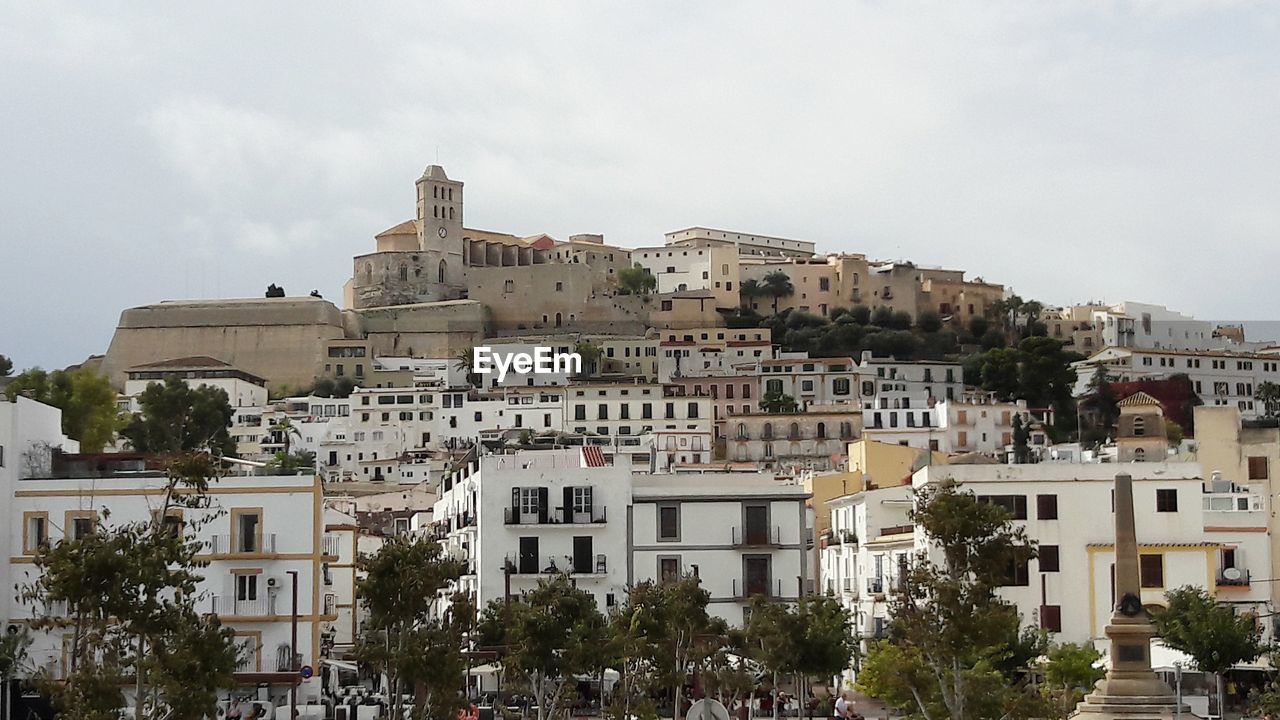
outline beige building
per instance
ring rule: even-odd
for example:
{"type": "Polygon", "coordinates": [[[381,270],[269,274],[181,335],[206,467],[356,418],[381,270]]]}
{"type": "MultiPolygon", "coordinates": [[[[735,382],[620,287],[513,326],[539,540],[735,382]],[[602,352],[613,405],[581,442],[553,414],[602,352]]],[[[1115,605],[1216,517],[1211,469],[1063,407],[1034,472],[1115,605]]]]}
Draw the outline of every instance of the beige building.
{"type": "Polygon", "coordinates": [[[823,470],[838,469],[843,463],[846,443],[859,438],[862,430],[861,410],[852,405],[846,406],[829,405],[809,408],[805,412],[729,414],[724,423],[725,460],[736,463],[753,462],[758,466],[782,470],[801,469],[823,470]]]}
{"type": "Polygon", "coordinates": [[[1117,402],[1120,412],[1117,424],[1117,435],[1116,440],[1118,461],[1122,463],[1129,462],[1165,462],[1168,458],[1168,441],[1163,410],[1158,400],[1144,392],[1138,392],[1117,402]]]}

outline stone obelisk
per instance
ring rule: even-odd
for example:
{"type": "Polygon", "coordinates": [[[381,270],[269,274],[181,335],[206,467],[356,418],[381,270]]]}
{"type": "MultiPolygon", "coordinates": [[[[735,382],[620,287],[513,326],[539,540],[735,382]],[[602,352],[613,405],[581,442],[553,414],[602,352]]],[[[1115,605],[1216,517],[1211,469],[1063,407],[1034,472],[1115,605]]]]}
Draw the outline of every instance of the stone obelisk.
{"type": "MultiPolygon", "coordinates": [[[[1110,641],[1110,669],[1078,706],[1073,716],[1083,720],[1173,718],[1177,710],[1177,698],[1171,689],[1151,670],[1150,641],[1155,635],[1155,628],[1142,605],[1139,575],[1139,563],[1134,516],[1132,478],[1127,474],[1118,474],[1114,486],[1115,544],[1115,602],[1111,619],[1104,631],[1110,641]]],[[[1189,708],[1183,705],[1182,716],[1190,718],[1189,708]]]]}

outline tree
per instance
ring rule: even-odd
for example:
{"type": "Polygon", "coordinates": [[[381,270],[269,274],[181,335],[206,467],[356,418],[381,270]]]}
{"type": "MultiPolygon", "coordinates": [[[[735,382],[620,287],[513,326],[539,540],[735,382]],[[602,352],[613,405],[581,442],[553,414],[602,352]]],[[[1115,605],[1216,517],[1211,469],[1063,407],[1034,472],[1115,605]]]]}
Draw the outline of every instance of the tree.
{"type": "Polygon", "coordinates": [[[657,286],[657,279],[651,272],[638,263],[632,267],[621,269],[618,273],[618,281],[621,294],[633,295],[647,295],[653,292],[657,286]]]}
{"type": "Polygon", "coordinates": [[[968,325],[969,334],[975,339],[983,337],[987,332],[989,328],[989,321],[984,316],[975,315],[970,318],[968,325]]]}
{"type": "Polygon", "coordinates": [[[599,346],[587,341],[581,341],[575,344],[574,352],[580,356],[582,365],[581,368],[581,377],[590,377],[600,372],[600,360],[603,355],[603,351],[599,346]]]}
{"type": "Polygon", "coordinates": [[[13,679],[18,677],[21,672],[25,670],[31,638],[29,631],[25,627],[17,626],[17,630],[0,635],[0,711],[7,717],[11,702],[9,696],[13,679]]]}
{"type": "Polygon", "coordinates": [[[203,596],[196,591],[205,562],[196,558],[206,547],[197,537],[200,528],[221,513],[209,511],[207,491],[220,472],[216,462],[208,456],[184,454],[171,457],[166,465],[166,486],[151,520],[108,526],[105,514],[91,533],[42,548],[33,561],[39,577],[22,589],[21,596],[41,616],[32,625],[39,630],[57,629],[70,639],[67,674],[63,679],[42,678],[41,684],[64,716],[83,718],[118,717],[125,677],[132,674],[136,719],[195,718],[214,715],[219,690],[229,686],[240,658],[232,629],[222,627],[216,616],[196,609],[203,596]],[[55,615],[39,611],[55,603],[65,604],[66,612],[55,615]],[[170,511],[177,508],[188,510],[177,523],[170,511]]]}
{"type": "Polygon", "coordinates": [[[1015,413],[1012,428],[1012,436],[1014,448],[1014,463],[1019,464],[1024,464],[1030,462],[1031,458],[1030,448],[1028,443],[1029,437],[1029,433],[1021,413],[1015,413]]]}
{"type": "Polygon", "coordinates": [[[882,305],[876,307],[872,313],[870,319],[870,324],[880,327],[889,327],[893,324],[894,313],[892,307],[882,305]]]}
{"type": "Polygon", "coordinates": [[[540,580],[537,587],[510,603],[502,599],[495,600],[487,607],[481,624],[480,635],[486,643],[505,646],[504,669],[522,676],[537,705],[537,720],[559,717],[566,697],[565,689],[575,675],[599,671],[607,657],[607,647],[603,642],[605,620],[599,612],[593,595],[576,587],[566,575],[558,574],[549,579],[540,580]]]}
{"type": "Polygon", "coordinates": [[[765,275],[761,283],[765,295],[773,296],[773,314],[778,314],[778,303],[780,298],[794,294],[794,287],[789,277],[784,271],[774,270],[765,275]]]}
{"type": "Polygon", "coordinates": [[[268,467],[275,469],[284,474],[297,474],[303,471],[308,471],[316,469],[316,455],[314,451],[306,450],[301,450],[295,453],[276,452],[268,463],[268,467]]]}
{"type": "Polygon", "coordinates": [[[13,370],[13,364],[11,359],[7,355],[0,354],[0,377],[7,377],[11,375],[13,370]]]}
{"type": "Polygon", "coordinates": [[[1056,718],[1067,718],[1092,686],[1105,675],[1105,671],[1095,665],[1103,656],[1093,645],[1086,643],[1052,643],[1046,651],[1041,669],[1046,680],[1041,690],[1056,718]]]}
{"type": "Polygon", "coordinates": [[[224,389],[206,385],[193,388],[179,378],[170,374],[162,383],[150,383],[138,397],[141,412],[135,414],[121,433],[138,452],[169,453],[204,451],[222,455],[234,455],[235,445],[228,431],[233,412],[224,389]]]}
{"type": "Polygon", "coordinates": [[[290,450],[293,437],[301,438],[301,432],[292,422],[288,417],[284,417],[272,424],[269,429],[275,440],[274,436],[278,434],[283,445],[283,454],[287,456],[290,454],[290,450]]]}
{"type": "Polygon", "coordinates": [[[758,279],[750,278],[741,282],[739,289],[742,307],[750,307],[752,299],[762,296],[767,293],[758,279]]]}
{"type": "Polygon", "coordinates": [[[872,315],[871,309],[865,305],[856,305],[851,309],[850,314],[856,324],[864,326],[870,324],[872,315]]]}
{"type": "Polygon", "coordinates": [[[795,398],[779,391],[767,392],[761,399],[759,405],[762,410],[767,413],[793,413],[798,411],[799,407],[798,403],[795,398]]]}
{"type": "Polygon", "coordinates": [[[356,656],[375,670],[386,674],[392,697],[391,718],[403,717],[403,694],[411,691],[428,718],[451,718],[462,705],[464,666],[462,659],[463,634],[470,625],[471,611],[452,612],[447,619],[438,618],[439,594],[465,570],[461,562],[445,557],[439,543],[429,539],[401,535],[388,539],[375,554],[361,556],[356,563],[364,576],[357,584],[357,593],[368,615],[362,626],[356,656]]]}
{"type": "MultiPolygon", "coordinates": [[[[1261,403],[1266,416],[1271,417],[1280,414],[1280,384],[1269,381],[1261,383],[1257,388],[1255,398],[1261,403]]],[[[0,375],[4,375],[1,371],[0,375]]]]}
{"type": "MultiPolygon", "coordinates": [[[[779,686],[779,677],[796,671],[798,663],[797,633],[794,616],[786,605],[758,596],[752,599],[751,612],[745,627],[745,647],[747,654],[772,676],[771,687],[776,691],[779,686]]],[[[780,715],[780,704],[773,702],[773,717],[777,719],[780,715]]]]}
{"type": "Polygon", "coordinates": [[[84,367],[70,371],[58,370],[48,373],[39,368],[32,368],[15,377],[4,389],[10,401],[21,395],[62,410],[62,430],[68,436],[80,442],[82,452],[96,453],[112,442],[121,423],[117,406],[117,395],[106,377],[84,367]]]}
{"type": "Polygon", "coordinates": [[[1241,662],[1251,662],[1263,654],[1262,631],[1252,614],[1239,614],[1229,605],[1218,603],[1203,587],[1183,586],[1166,593],[1167,607],[1153,612],[1153,619],[1158,633],[1165,645],[1189,655],[1201,671],[1213,674],[1216,678],[1218,706],[1218,715],[1222,715],[1223,691],[1223,673],[1241,662]]]}
{"type": "Polygon", "coordinates": [[[910,313],[900,310],[893,312],[889,322],[889,327],[896,330],[909,330],[913,324],[910,313]]]}
{"type": "MultiPolygon", "coordinates": [[[[827,682],[851,666],[858,640],[849,611],[833,597],[814,595],[802,597],[797,605],[795,613],[796,620],[794,626],[799,632],[796,644],[795,669],[804,679],[822,678],[827,682]]],[[[803,696],[809,685],[807,681],[802,683],[801,707],[807,707],[807,699],[803,696]]]]}
{"type": "Polygon", "coordinates": [[[1165,424],[1166,436],[1169,445],[1176,448],[1181,444],[1184,438],[1184,432],[1182,427],[1176,422],[1172,420],[1166,420],[1165,424]]]}
{"type": "Polygon", "coordinates": [[[942,327],[942,321],[940,316],[935,312],[929,311],[921,314],[917,320],[917,326],[921,331],[929,333],[938,332],[942,327]]]}
{"type": "Polygon", "coordinates": [[[1009,662],[1021,645],[1020,620],[1016,607],[1001,598],[995,590],[1007,580],[1010,569],[1026,562],[1037,554],[1024,529],[1014,526],[1007,512],[998,506],[979,502],[971,492],[961,492],[949,485],[928,486],[918,491],[911,519],[924,534],[928,549],[920,551],[897,581],[896,593],[891,603],[890,640],[871,646],[858,685],[871,695],[916,711],[911,716],[928,719],[947,717],[953,720],[999,717],[1027,700],[1028,692],[1009,675],[1009,662]]]}
{"type": "Polygon", "coordinates": [[[1088,408],[1092,410],[1096,420],[1095,426],[1102,437],[1109,437],[1113,432],[1116,420],[1119,414],[1118,402],[1112,384],[1112,378],[1108,373],[1105,366],[1097,363],[1088,385],[1088,393],[1084,402],[1088,408]]]}
{"type": "Polygon", "coordinates": [[[285,297],[285,292],[284,288],[273,283],[268,286],[265,295],[266,298],[280,298],[285,297]]]}

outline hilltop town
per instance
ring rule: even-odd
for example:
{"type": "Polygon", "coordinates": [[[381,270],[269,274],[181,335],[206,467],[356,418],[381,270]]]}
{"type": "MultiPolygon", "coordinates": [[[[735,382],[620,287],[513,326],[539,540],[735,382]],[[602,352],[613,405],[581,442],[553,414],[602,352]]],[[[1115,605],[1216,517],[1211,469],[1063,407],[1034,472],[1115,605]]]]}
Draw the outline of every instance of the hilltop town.
{"type": "MultiPolygon", "coordinates": [[[[47,547],[91,536],[106,519],[188,525],[203,562],[199,611],[232,629],[239,648],[234,684],[276,707],[294,689],[304,705],[334,704],[345,673],[357,674],[368,607],[360,595],[367,570],[356,561],[403,537],[430,540],[462,569],[437,591],[483,611],[565,576],[605,614],[624,605],[636,586],[696,578],[709,616],[745,628],[760,600],[803,605],[806,597],[827,597],[849,616],[851,646],[863,657],[888,633],[916,557],[931,547],[913,513],[913,497],[957,484],[981,502],[1000,506],[1040,551],[1013,564],[999,591],[1027,625],[1062,643],[1101,644],[1111,618],[1115,527],[1107,509],[1116,473],[1131,475],[1140,545],[1141,603],[1161,607],[1167,590],[1190,585],[1252,617],[1269,639],[1280,554],[1269,472],[1280,460],[1280,348],[1158,305],[1130,302],[1048,307],[993,280],[908,260],[824,252],[810,241],[703,227],[683,228],[639,247],[612,246],[601,234],[523,235],[466,226],[463,182],[431,164],[416,181],[413,216],[382,231],[352,260],[341,303],[270,287],[263,297],[157,302],[124,310],[106,353],[53,379],[30,371],[8,378],[0,414],[0,578],[7,589],[36,583],[47,547]],[[217,459],[207,507],[156,507],[179,494],[163,451],[193,452],[217,459]],[[491,356],[574,354],[581,366],[483,372],[475,349],[491,356]],[[193,410],[166,416],[161,409],[182,402],[193,410]]],[[[66,600],[5,592],[0,607],[7,624],[37,627],[30,665],[55,677],[68,672],[71,635],[66,600]]],[[[496,693],[497,662],[468,634],[467,696],[496,693]]],[[[855,688],[860,669],[851,663],[833,673],[833,687],[855,688]]]]}

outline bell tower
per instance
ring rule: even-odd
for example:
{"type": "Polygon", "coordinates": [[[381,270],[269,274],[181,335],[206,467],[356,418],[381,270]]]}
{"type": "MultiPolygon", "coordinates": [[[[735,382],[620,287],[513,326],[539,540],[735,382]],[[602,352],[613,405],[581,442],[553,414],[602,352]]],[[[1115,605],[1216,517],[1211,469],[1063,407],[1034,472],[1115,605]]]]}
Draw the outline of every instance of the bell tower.
{"type": "MultiPolygon", "coordinates": [[[[429,281],[460,289],[464,284],[463,193],[463,182],[449,179],[441,165],[429,165],[417,182],[417,217],[419,246],[430,261],[428,267],[429,281]]],[[[441,289],[442,297],[452,297],[451,292],[441,289]]]]}

